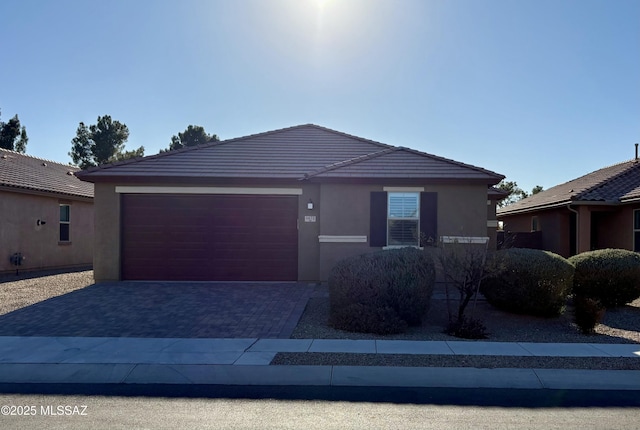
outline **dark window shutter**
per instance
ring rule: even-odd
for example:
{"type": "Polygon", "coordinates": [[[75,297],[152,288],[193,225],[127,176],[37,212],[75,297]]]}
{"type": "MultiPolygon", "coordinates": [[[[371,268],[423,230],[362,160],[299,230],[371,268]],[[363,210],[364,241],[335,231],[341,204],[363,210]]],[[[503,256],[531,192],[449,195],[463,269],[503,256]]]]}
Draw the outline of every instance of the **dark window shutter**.
{"type": "Polygon", "coordinates": [[[420,192],[420,229],[422,240],[429,242],[433,241],[434,244],[438,240],[437,231],[437,192],[420,192]]]}
{"type": "Polygon", "coordinates": [[[370,203],[370,234],[369,241],[371,247],[382,247],[387,245],[387,192],[371,192],[370,203]]]}

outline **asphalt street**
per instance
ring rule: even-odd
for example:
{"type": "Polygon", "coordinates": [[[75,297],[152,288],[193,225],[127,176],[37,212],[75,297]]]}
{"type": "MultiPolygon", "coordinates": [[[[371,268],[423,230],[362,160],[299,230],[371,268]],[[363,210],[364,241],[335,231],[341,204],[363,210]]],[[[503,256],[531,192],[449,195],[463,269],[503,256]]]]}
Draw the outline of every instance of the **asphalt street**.
{"type": "Polygon", "coordinates": [[[365,390],[350,390],[333,394],[334,399],[309,399],[311,393],[299,396],[282,388],[271,392],[264,389],[245,393],[243,398],[241,387],[235,387],[237,396],[215,397],[211,387],[201,387],[189,396],[169,396],[173,390],[151,396],[141,396],[132,389],[128,395],[108,396],[87,395],[9,394],[0,395],[1,412],[0,429],[85,429],[89,428],[130,429],[191,429],[195,428],[228,429],[446,429],[484,429],[540,428],[549,429],[636,429],[640,420],[637,393],[623,392],[559,392],[543,390],[435,390],[415,390],[402,394],[400,390],[367,390],[379,392],[377,396],[366,395],[365,390]]]}

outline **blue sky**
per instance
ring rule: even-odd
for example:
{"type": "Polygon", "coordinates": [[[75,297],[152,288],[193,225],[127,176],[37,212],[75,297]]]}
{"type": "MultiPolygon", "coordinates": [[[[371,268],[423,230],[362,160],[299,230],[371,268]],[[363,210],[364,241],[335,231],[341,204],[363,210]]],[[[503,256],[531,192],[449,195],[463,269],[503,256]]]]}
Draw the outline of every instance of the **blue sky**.
{"type": "Polygon", "coordinates": [[[4,0],[0,2],[2,61],[0,69],[0,107],[3,121],[17,113],[29,134],[28,154],[66,163],[78,122],[94,124],[98,116],[107,114],[129,126],[128,149],[144,145],[148,156],[168,146],[172,136],[194,123],[224,139],[306,123],[313,123],[392,145],[405,146],[494,170],[528,190],[538,184],[547,188],[610,164],[630,159],[640,138],[640,3],[636,0],[184,0],[134,0],[86,1],[4,0]]]}

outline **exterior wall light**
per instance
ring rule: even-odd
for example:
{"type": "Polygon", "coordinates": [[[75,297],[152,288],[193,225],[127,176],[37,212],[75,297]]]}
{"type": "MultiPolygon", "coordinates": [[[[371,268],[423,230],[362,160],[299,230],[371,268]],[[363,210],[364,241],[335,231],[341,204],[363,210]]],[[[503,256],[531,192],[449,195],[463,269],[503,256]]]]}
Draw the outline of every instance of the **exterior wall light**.
{"type": "Polygon", "coordinates": [[[314,205],[311,199],[310,198],[307,204],[307,209],[309,210],[313,210],[314,206],[314,205]]]}
{"type": "Polygon", "coordinates": [[[45,225],[46,223],[46,221],[45,221],[38,219],[36,223],[37,226],[45,225]]]}

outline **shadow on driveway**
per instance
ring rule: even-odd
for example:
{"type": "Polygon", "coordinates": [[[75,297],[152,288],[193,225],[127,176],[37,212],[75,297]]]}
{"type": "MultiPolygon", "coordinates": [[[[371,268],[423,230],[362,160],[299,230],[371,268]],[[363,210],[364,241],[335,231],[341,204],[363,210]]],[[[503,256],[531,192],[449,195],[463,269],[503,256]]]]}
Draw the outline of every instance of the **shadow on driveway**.
{"type": "Polygon", "coordinates": [[[0,316],[0,336],[61,336],[191,338],[288,338],[293,330],[304,310],[314,286],[298,283],[201,283],[120,282],[97,284],[20,309],[0,316]]]}

